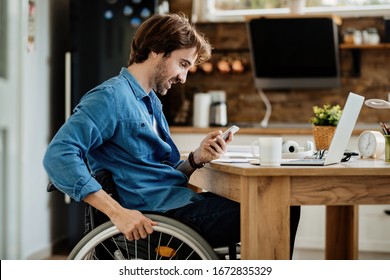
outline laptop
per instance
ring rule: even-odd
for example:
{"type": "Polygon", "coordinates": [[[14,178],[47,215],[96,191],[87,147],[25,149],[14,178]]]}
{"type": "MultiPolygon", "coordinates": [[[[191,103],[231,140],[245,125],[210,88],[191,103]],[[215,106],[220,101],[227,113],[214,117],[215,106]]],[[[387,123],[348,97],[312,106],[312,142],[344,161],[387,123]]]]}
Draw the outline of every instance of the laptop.
{"type": "Polygon", "coordinates": [[[281,166],[322,166],[340,163],[342,159],[358,117],[364,101],[364,97],[351,92],[350,92],[344,107],[342,115],[336,128],[335,133],[332,139],[326,158],[318,159],[304,159],[294,160],[282,162],[281,166]]]}

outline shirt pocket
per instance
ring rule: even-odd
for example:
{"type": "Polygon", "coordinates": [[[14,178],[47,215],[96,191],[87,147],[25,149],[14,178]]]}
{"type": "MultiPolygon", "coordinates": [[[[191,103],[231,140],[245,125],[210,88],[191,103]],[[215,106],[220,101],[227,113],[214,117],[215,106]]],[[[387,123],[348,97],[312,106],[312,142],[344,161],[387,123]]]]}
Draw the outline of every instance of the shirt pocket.
{"type": "Polygon", "coordinates": [[[147,157],[152,154],[155,144],[155,137],[156,137],[155,133],[148,123],[144,120],[140,120],[136,121],[132,121],[126,122],[127,145],[131,154],[140,157],[147,157]]]}

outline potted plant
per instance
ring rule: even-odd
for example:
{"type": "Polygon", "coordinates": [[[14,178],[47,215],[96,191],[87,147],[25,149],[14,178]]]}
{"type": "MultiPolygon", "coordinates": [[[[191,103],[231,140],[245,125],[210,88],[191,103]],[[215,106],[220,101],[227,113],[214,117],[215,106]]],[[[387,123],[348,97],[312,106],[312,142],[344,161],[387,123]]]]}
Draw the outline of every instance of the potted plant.
{"type": "Polygon", "coordinates": [[[334,134],[335,129],[337,126],[341,116],[342,112],[340,105],[336,105],[332,106],[328,104],[321,107],[317,106],[313,106],[314,116],[309,120],[313,125],[313,134],[315,143],[317,150],[325,150],[329,148],[332,139],[334,134]]]}

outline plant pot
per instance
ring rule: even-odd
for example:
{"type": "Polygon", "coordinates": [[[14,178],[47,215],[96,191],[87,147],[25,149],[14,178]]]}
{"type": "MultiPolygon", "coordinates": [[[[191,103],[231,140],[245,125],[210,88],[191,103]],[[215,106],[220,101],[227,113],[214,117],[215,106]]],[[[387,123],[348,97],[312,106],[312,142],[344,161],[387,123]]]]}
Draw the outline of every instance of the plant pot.
{"type": "Polygon", "coordinates": [[[315,143],[316,149],[319,150],[328,150],[332,140],[336,127],[337,126],[313,126],[313,135],[315,143]]]}

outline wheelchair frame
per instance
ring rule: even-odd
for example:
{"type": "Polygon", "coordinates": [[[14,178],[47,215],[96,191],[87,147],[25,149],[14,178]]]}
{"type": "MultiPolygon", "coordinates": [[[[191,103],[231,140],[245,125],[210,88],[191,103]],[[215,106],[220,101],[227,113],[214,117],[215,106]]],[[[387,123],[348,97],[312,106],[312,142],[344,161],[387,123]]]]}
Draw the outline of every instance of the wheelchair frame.
{"type": "MultiPolygon", "coordinates": [[[[173,260],[201,259],[208,260],[225,259],[228,254],[230,259],[236,259],[236,245],[219,248],[212,248],[206,240],[197,232],[187,225],[175,219],[163,215],[159,213],[143,213],[144,215],[157,222],[157,225],[153,227],[154,232],[144,239],[129,241],[125,237],[108,219],[105,215],[86,203],[85,216],[85,227],[84,231],[85,235],[76,245],[69,254],[68,260],[88,260],[109,259],[126,260],[136,259],[159,260],[173,260]]],[[[116,199],[115,185],[109,173],[102,171],[103,172],[97,173],[95,177],[109,195],[116,199]]],[[[58,189],[50,182],[47,189],[48,192],[58,189]]]]}
{"type": "Polygon", "coordinates": [[[69,255],[67,259],[82,260],[112,259],[121,260],[141,259],[152,260],[175,260],[202,259],[207,260],[220,259],[216,253],[207,242],[207,241],[191,228],[176,220],[161,215],[151,214],[144,214],[159,224],[153,227],[154,232],[145,239],[130,241],[125,238],[113,224],[109,221],[97,227],[86,235],[74,248],[69,255]]]}

